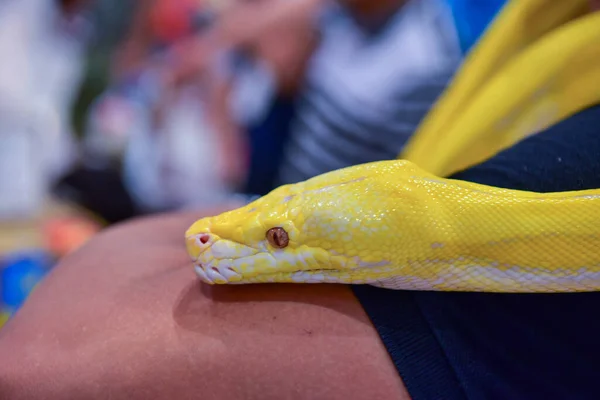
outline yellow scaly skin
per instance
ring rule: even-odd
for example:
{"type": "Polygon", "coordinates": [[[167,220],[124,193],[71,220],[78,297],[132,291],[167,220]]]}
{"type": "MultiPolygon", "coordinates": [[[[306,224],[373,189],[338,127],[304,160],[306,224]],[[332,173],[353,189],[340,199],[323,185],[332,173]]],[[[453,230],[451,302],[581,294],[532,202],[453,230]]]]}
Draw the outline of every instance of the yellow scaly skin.
{"type": "Polygon", "coordinates": [[[513,0],[506,6],[461,69],[451,85],[411,140],[400,160],[366,164],[328,173],[298,184],[280,187],[266,196],[240,209],[195,222],[186,233],[187,247],[201,279],[209,283],[302,282],[367,283],[394,289],[460,291],[515,292],[567,292],[600,290],[600,190],[545,194],[507,190],[440,178],[484,160],[528,136],[600,100],[600,49],[600,13],[587,14],[588,0],[513,0]],[[290,237],[285,248],[275,248],[267,238],[268,230],[280,226],[290,237]]]}
{"type": "Polygon", "coordinates": [[[205,283],[314,282],[345,283],[349,284],[366,283],[393,289],[421,290],[506,292],[559,292],[592,291],[600,288],[600,190],[547,194],[507,190],[466,182],[439,178],[420,169],[410,162],[396,160],[366,164],[331,172],[297,184],[283,186],[242,208],[197,221],[186,232],[188,252],[196,262],[196,272],[205,283]],[[272,227],[282,227],[289,235],[289,245],[281,249],[273,247],[266,238],[266,232],[272,227]]]}

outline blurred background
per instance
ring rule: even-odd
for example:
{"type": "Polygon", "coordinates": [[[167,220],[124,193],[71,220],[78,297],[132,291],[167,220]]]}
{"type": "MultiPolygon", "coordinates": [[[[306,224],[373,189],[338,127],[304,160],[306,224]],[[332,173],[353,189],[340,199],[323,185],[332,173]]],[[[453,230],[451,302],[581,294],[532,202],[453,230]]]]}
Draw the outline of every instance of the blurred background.
{"type": "Polygon", "coordinates": [[[466,54],[505,2],[498,0],[15,0],[0,0],[0,326],[16,311],[29,294],[58,261],[106,227],[138,216],[183,209],[208,207],[235,198],[243,201],[266,193],[280,184],[295,182],[345,166],[395,157],[448,83],[466,54]]]}

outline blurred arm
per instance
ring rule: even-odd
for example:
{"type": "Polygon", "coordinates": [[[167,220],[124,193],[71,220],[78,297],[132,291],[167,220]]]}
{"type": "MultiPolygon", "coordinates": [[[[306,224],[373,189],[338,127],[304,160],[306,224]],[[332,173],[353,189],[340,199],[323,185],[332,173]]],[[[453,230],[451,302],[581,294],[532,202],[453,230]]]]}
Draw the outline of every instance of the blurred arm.
{"type": "Polygon", "coordinates": [[[405,389],[375,330],[348,287],[340,285],[262,285],[208,287],[197,280],[185,249],[182,233],[202,212],[166,215],[131,222],[108,230],[65,259],[32,294],[24,306],[0,332],[0,398],[14,400],[37,399],[53,400],[66,399],[206,399],[408,399],[405,389]]]}

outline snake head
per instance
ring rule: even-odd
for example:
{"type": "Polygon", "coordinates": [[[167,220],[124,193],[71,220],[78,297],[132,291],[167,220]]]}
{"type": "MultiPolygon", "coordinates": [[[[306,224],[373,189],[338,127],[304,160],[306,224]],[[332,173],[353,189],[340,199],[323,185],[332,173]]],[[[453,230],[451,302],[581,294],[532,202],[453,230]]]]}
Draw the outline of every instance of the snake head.
{"type": "Polygon", "coordinates": [[[282,186],[249,204],[216,216],[203,218],[195,222],[186,232],[187,251],[195,263],[195,271],[203,282],[212,283],[302,282],[369,283],[373,270],[378,270],[378,278],[384,270],[390,269],[381,251],[371,249],[387,245],[378,233],[389,228],[385,221],[386,215],[392,207],[384,201],[376,200],[377,190],[382,185],[371,182],[371,176],[378,168],[373,165],[334,171],[296,184],[282,186]],[[378,246],[372,246],[378,240],[378,246]]]}

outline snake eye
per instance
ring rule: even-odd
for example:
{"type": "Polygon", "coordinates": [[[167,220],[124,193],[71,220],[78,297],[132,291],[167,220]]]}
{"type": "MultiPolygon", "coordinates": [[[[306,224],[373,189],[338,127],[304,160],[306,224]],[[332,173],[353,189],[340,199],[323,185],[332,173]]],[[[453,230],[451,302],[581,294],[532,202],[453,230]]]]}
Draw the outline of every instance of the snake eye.
{"type": "Polygon", "coordinates": [[[285,248],[289,243],[289,237],[287,233],[283,228],[279,227],[275,227],[268,230],[266,234],[267,241],[274,247],[279,248],[285,248]]]}

